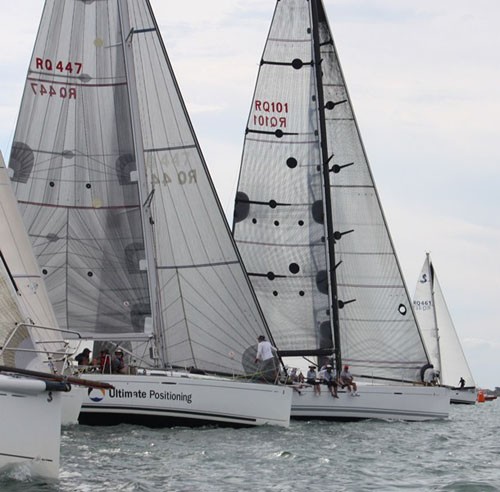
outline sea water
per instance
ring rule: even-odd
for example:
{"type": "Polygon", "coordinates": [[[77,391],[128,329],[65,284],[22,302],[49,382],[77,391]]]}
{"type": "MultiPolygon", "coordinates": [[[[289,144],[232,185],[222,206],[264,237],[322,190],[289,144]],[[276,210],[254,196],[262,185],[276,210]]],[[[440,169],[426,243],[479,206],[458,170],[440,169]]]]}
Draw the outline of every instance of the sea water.
{"type": "Polygon", "coordinates": [[[109,427],[74,426],[63,430],[62,437],[60,478],[53,482],[33,478],[22,468],[0,476],[0,492],[91,491],[173,491],[177,492],[266,491],[294,492],[305,491],[500,491],[500,443],[498,425],[500,414],[500,403],[495,401],[469,406],[452,405],[449,419],[419,423],[375,421],[371,420],[347,423],[319,421],[292,421],[290,428],[266,427],[241,429],[187,428],[152,429],[128,425],[109,427]]]}

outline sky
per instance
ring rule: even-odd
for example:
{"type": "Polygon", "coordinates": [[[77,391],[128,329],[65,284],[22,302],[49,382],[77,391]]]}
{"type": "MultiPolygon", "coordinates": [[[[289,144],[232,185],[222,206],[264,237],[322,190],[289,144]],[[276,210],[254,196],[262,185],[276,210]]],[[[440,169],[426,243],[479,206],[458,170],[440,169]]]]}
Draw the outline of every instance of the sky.
{"type": "MultiPolygon", "coordinates": [[[[486,388],[500,386],[500,329],[496,307],[500,300],[500,67],[499,0],[323,0],[335,41],[367,154],[410,295],[412,296],[426,252],[430,251],[447,303],[477,385],[486,388]]],[[[275,5],[275,0],[186,0],[182,2],[151,0],[173,67],[226,214],[231,218],[246,123],[260,60],[275,5]]],[[[0,1],[0,47],[0,148],[6,160],[11,146],[26,73],[44,0],[25,0],[21,2],[0,1]]]]}

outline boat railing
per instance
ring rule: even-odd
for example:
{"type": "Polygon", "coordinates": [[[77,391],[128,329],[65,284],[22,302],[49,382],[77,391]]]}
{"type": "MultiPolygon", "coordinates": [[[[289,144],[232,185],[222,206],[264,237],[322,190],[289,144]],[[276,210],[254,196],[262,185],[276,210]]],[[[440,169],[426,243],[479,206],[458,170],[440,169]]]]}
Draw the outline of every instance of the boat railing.
{"type": "Polygon", "coordinates": [[[32,329],[40,329],[46,331],[50,331],[62,333],[67,333],[77,337],[79,337],[78,333],[74,331],[28,323],[18,323],[0,348],[0,356],[5,352],[25,352],[49,355],[48,354],[50,351],[51,356],[61,356],[63,359],[69,355],[68,350],[68,342],[63,339],[48,339],[32,340],[35,346],[52,345],[56,347],[62,347],[58,349],[49,351],[46,349],[28,348],[15,347],[11,345],[15,339],[15,337],[21,328],[32,329]]]}

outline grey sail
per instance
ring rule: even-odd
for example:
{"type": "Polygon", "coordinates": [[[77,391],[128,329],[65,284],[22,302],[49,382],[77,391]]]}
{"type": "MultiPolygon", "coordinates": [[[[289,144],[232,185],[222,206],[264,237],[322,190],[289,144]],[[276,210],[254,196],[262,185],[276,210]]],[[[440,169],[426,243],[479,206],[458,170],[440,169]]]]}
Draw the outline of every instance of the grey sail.
{"type": "Polygon", "coordinates": [[[47,0],[29,70],[10,160],[14,188],[61,327],[95,338],[128,339],[152,337],[158,356],[151,364],[197,368],[223,373],[244,374],[244,353],[256,344],[256,337],[262,333],[270,335],[237,251],[200,150],[148,0],[64,1],[47,0]]]}
{"type": "Polygon", "coordinates": [[[277,4],[262,58],[247,126],[235,207],[234,234],[264,313],[281,350],[306,354],[328,352],[335,353],[336,364],[349,363],[357,374],[381,378],[417,380],[420,368],[428,361],[362,142],[324,8],[320,0],[280,0],[277,4]]]}

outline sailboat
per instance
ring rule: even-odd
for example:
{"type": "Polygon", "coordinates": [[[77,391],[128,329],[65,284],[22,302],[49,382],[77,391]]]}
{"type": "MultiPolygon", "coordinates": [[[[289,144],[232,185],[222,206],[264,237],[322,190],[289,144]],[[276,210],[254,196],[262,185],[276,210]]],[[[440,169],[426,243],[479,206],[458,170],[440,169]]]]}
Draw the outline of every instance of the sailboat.
{"type": "Polygon", "coordinates": [[[445,418],[449,412],[449,396],[445,389],[423,387],[419,370],[428,363],[428,357],[414,317],[411,304],[361,139],[322,0],[282,0],[277,3],[261,61],[246,132],[234,213],[233,233],[260,303],[282,355],[290,366],[314,364],[318,369],[330,361],[338,375],[347,364],[356,378],[370,383],[359,388],[360,398],[351,398],[346,388],[340,390],[338,400],[324,390],[319,397],[307,386],[293,393],[292,417],[346,419],[376,418],[418,420],[445,418]]]}
{"type": "Polygon", "coordinates": [[[55,323],[49,300],[40,277],[40,272],[31,250],[31,246],[19,214],[3,159],[0,152],[0,406],[1,410],[0,429],[0,468],[2,472],[9,468],[20,466],[27,467],[31,475],[53,478],[57,477],[59,469],[62,399],[61,395],[70,389],[69,384],[51,381],[49,377],[37,378],[19,375],[16,369],[29,367],[46,376],[52,371],[48,364],[54,363],[65,349],[61,334],[50,329],[55,323]]]}
{"type": "Polygon", "coordinates": [[[93,340],[96,353],[99,348],[124,351],[127,368],[117,375],[96,370],[85,378],[112,383],[114,390],[91,390],[83,403],[79,423],[91,424],[139,423],[152,426],[215,424],[240,426],[289,425],[292,390],[284,385],[263,384],[254,360],[260,334],[274,343],[245,271],[205,163],[148,0],[90,1],[61,2],[46,0],[30,65],[10,158],[13,186],[60,326],[84,340],[93,340]]]}
{"type": "Polygon", "coordinates": [[[475,404],[477,397],[477,389],[450,314],[429,253],[426,253],[426,257],[417,283],[413,300],[414,309],[421,332],[428,351],[433,370],[439,374],[439,382],[451,389],[451,403],[464,404],[475,404]]]}

